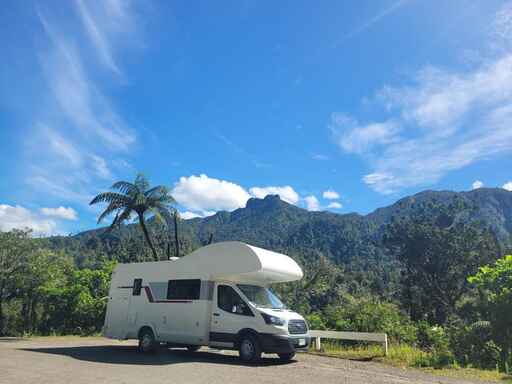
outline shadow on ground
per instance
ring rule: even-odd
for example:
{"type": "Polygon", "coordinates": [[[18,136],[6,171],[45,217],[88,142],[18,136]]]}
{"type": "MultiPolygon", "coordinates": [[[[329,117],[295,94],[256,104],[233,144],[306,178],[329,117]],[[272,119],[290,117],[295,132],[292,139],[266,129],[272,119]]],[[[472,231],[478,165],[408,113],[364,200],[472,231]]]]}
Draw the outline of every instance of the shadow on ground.
{"type": "Polygon", "coordinates": [[[325,352],[316,352],[316,351],[311,353],[315,355],[340,359],[361,362],[381,362],[382,356],[383,355],[365,356],[357,356],[345,355],[341,355],[325,352]]]}
{"type": "MultiPolygon", "coordinates": [[[[143,354],[138,352],[136,347],[132,346],[78,346],[74,347],[21,348],[25,351],[67,356],[80,360],[103,363],[114,364],[153,365],[163,365],[183,363],[206,363],[236,365],[243,365],[238,356],[228,355],[206,351],[190,352],[186,350],[176,350],[162,349],[153,354],[143,354]]],[[[296,361],[285,363],[274,357],[263,357],[259,363],[254,366],[273,366],[293,363],[296,361]]]]}
{"type": "Polygon", "coordinates": [[[375,360],[378,356],[373,356],[369,357],[347,357],[344,359],[352,361],[367,362],[371,362],[375,360]]]}

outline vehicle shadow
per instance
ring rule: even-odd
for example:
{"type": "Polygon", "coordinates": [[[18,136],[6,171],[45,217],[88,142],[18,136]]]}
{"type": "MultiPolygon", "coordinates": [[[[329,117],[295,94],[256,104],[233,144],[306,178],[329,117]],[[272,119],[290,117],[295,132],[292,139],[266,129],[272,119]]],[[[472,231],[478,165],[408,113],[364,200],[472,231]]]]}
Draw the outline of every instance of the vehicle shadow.
{"type": "MultiPolygon", "coordinates": [[[[21,350],[33,352],[59,355],[68,356],[80,360],[103,363],[112,364],[151,365],[165,365],[183,363],[196,363],[198,362],[205,363],[235,365],[244,365],[237,356],[213,352],[206,350],[200,350],[196,352],[190,352],[186,350],[172,349],[161,349],[157,352],[153,354],[143,354],[138,352],[136,346],[77,346],[75,347],[53,347],[31,348],[21,348],[21,350]]],[[[287,364],[292,364],[296,361],[283,362],[277,358],[263,356],[259,363],[250,365],[256,367],[273,366],[287,364]]]]}

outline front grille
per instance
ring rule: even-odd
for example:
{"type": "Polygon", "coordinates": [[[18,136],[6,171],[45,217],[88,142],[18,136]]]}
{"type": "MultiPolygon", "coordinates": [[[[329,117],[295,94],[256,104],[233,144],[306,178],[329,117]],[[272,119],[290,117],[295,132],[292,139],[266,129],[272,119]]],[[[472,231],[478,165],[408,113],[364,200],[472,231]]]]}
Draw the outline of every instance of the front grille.
{"type": "Polygon", "coordinates": [[[288,325],[288,330],[290,334],[306,334],[307,332],[307,326],[305,321],[303,320],[289,320],[288,325]]]}

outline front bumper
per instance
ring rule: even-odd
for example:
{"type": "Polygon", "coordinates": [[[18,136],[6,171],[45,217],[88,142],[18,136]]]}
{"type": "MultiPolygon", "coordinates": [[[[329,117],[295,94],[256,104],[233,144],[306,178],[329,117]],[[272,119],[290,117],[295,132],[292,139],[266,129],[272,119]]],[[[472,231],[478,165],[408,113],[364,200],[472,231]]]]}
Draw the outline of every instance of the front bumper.
{"type": "Polygon", "coordinates": [[[307,350],[311,342],[311,337],[308,335],[297,335],[292,336],[286,335],[264,334],[260,334],[260,339],[262,351],[266,353],[291,353],[297,351],[303,350],[307,350]],[[304,341],[304,345],[299,342],[304,341]]]}

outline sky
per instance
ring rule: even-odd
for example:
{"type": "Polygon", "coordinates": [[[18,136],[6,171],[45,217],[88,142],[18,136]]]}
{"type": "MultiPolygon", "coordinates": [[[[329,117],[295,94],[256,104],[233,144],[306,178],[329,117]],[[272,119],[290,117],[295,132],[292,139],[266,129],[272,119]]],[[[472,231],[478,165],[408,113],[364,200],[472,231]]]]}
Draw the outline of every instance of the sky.
{"type": "Polygon", "coordinates": [[[0,231],[20,227],[32,228],[35,235],[68,234],[95,227],[101,207],[88,205],[94,194],[108,190],[115,180],[133,180],[140,171],[154,184],[168,185],[183,217],[208,216],[220,210],[230,211],[245,206],[247,199],[278,193],[282,199],[305,209],[364,214],[425,189],[461,191],[484,187],[512,188],[512,1],[415,0],[307,1],[195,1],[13,1],[4,1],[0,10],[0,146],[0,231]]]}

